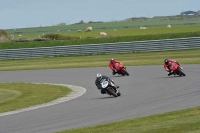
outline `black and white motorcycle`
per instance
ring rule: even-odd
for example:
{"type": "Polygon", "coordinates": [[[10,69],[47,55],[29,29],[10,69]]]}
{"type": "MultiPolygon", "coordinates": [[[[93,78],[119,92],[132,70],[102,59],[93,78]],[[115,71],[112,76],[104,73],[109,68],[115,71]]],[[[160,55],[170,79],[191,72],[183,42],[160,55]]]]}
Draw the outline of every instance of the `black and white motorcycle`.
{"type": "Polygon", "coordinates": [[[115,86],[113,82],[108,79],[107,81],[107,79],[103,79],[103,81],[102,79],[100,83],[102,88],[108,95],[112,96],[111,95],[115,97],[117,97],[121,95],[120,91],[118,91],[120,90],[116,88],[115,90],[115,87],[112,86],[115,86]]]}

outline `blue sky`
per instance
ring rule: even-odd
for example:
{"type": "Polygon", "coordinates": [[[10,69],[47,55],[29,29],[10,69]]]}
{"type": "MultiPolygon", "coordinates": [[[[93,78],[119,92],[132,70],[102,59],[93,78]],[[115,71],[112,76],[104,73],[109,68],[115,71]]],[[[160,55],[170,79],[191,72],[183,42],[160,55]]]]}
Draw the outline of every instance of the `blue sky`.
{"type": "Polygon", "coordinates": [[[77,23],[82,20],[85,22],[92,21],[102,21],[123,20],[127,18],[134,17],[147,17],[160,16],[175,15],[179,14],[183,11],[187,11],[189,10],[196,11],[200,10],[200,0],[0,0],[0,29],[25,28],[29,27],[48,26],[55,25],[63,22],[67,24],[77,23]]]}

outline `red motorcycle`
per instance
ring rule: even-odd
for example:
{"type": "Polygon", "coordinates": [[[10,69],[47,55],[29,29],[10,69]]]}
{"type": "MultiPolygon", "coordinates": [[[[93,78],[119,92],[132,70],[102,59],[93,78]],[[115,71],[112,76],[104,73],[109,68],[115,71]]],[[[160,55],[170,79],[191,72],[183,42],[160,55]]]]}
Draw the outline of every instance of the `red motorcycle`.
{"type": "Polygon", "coordinates": [[[129,73],[127,72],[126,67],[124,67],[122,63],[116,63],[115,66],[116,73],[120,74],[124,76],[126,75],[129,76],[129,73]]]}
{"type": "Polygon", "coordinates": [[[174,75],[185,76],[186,76],[184,72],[183,74],[183,68],[176,63],[174,61],[172,64],[171,62],[170,68],[173,72],[174,75]]]}

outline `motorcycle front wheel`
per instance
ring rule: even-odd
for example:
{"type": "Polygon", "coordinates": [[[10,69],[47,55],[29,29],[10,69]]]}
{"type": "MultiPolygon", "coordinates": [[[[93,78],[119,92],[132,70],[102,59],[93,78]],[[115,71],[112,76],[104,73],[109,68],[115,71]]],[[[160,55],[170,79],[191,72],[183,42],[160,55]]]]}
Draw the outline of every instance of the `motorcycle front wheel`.
{"type": "Polygon", "coordinates": [[[121,93],[119,92],[116,94],[119,96],[121,96],[121,93]]]}
{"type": "Polygon", "coordinates": [[[109,87],[107,90],[109,94],[114,96],[115,97],[119,96],[114,92],[113,88],[109,87]]]}
{"type": "Polygon", "coordinates": [[[129,73],[125,70],[127,69],[122,69],[122,73],[125,75],[122,76],[126,75],[129,76],[129,73]]]}
{"type": "Polygon", "coordinates": [[[181,72],[183,71],[179,69],[178,68],[179,76],[183,76],[181,75],[186,76],[185,73],[181,72]]]}

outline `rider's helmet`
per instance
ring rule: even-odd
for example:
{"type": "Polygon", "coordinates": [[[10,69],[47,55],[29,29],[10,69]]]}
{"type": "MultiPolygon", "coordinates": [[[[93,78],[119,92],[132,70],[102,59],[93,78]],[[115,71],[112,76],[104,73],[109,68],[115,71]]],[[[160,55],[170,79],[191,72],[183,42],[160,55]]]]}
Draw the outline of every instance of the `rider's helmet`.
{"type": "Polygon", "coordinates": [[[114,62],[114,58],[111,58],[110,61],[112,64],[114,62]]]}
{"type": "Polygon", "coordinates": [[[164,62],[167,66],[168,63],[168,59],[165,59],[164,62]]]}
{"type": "Polygon", "coordinates": [[[97,73],[96,77],[99,82],[102,78],[102,75],[99,73],[97,73]]]}

